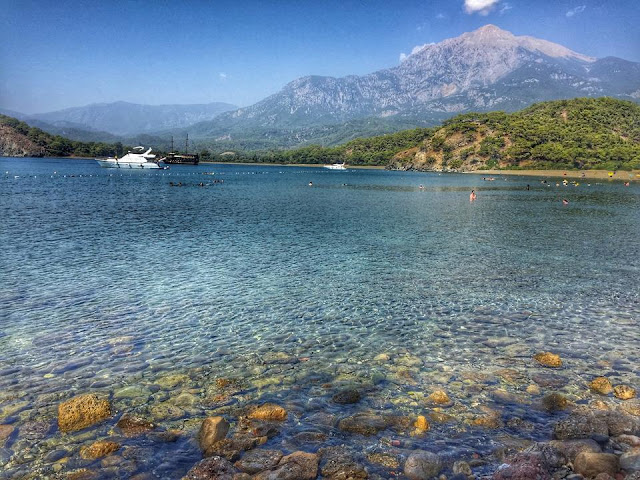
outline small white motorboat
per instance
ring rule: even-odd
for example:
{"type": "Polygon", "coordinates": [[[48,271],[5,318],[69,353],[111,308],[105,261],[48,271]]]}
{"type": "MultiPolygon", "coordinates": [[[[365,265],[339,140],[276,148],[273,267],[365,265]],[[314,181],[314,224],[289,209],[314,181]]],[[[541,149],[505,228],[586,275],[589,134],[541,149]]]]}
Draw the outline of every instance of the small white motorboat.
{"type": "Polygon", "coordinates": [[[96,159],[101,167],[110,168],[148,169],[163,169],[168,167],[160,166],[159,162],[155,161],[156,155],[151,154],[151,148],[144,152],[143,153],[144,147],[140,146],[134,148],[137,152],[130,151],[120,159],[114,157],[103,159],[96,159]]]}
{"type": "Polygon", "coordinates": [[[337,163],[330,165],[325,165],[324,168],[335,170],[346,170],[346,167],[344,162],[342,163],[337,163]]]}

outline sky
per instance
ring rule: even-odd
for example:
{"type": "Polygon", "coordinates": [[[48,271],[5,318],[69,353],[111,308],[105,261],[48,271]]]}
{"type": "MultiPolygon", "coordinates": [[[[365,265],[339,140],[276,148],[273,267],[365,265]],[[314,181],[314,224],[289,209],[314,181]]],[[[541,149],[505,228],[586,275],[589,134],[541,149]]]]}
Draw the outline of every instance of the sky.
{"type": "Polygon", "coordinates": [[[250,105],[277,91],[293,79],[310,74],[331,76],[360,75],[397,65],[415,46],[454,37],[490,23],[519,35],[530,35],[559,43],[573,50],[595,57],[615,56],[640,63],[640,0],[421,0],[270,0],[206,0],[131,0],[0,0],[0,108],[31,114],[94,103],[120,101],[149,104],[228,102],[240,106],[250,105]]]}

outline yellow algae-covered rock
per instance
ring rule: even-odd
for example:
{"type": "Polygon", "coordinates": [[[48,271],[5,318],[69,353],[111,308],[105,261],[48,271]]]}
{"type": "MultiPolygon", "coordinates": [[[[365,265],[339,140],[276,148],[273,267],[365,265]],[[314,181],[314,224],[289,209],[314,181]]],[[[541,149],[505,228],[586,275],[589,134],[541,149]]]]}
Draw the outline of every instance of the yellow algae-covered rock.
{"type": "Polygon", "coordinates": [[[59,429],[63,432],[70,432],[82,429],[98,423],[111,415],[111,408],[108,400],[99,398],[94,394],[86,394],[74,397],[71,399],[62,403],[58,407],[58,423],[59,429]]]}
{"type": "Polygon", "coordinates": [[[635,389],[627,385],[617,385],[613,390],[615,397],[624,400],[628,400],[633,398],[637,395],[635,389]]]}
{"type": "Polygon", "coordinates": [[[80,456],[84,459],[95,459],[103,457],[108,455],[116,451],[120,448],[120,444],[110,441],[97,441],[92,444],[88,446],[84,447],[80,450],[80,456]]]}
{"type": "Polygon", "coordinates": [[[533,358],[539,363],[544,366],[553,368],[557,368],[562,366],[562,361],[560,356],[556,354],[549,352],[542,352],[535,354],[533,358]]]}
{"type": "Polygon", "coordinates": [[[427,397],[428,402],[440,405],[450,404],[451,400],[447,393],[438,389],[431,394],[427,397]]]}
{"type": "Polygon", "coordinates": [[[264,420],[279,421],[284,421],[287,417],[287,411],[282,407],[275,404],[267,403],[252,409],[248,415],[249,418],[254,419],[264,420]]]}
{"type": "Polygon", "coordinates": [[[603,395],[607,395],[613,391],[612,383],[605,377],[597,377],[589,383],[590,389],[598,393],[603,395]]]}
{"type": "Polygon", "coordinates": [[[425,416],[421,415],[420,416],[419,415],[414,423],[415,428],[420,431],[426,431],[430,429],[430,425],[425,416]]]}

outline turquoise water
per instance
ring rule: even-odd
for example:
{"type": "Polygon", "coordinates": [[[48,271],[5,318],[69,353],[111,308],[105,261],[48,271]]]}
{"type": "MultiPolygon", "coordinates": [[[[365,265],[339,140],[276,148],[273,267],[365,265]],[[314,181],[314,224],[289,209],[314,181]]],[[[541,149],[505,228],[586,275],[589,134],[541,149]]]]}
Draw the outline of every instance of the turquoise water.
{"type": "Polygon", "coordinates": [[[192,436],[203,417],[221,412],[233,419],[235,407],[272,400],[288,408],[290,417],[267,448],[314,451],[326,444],[347,444],[374,473],[389,472],[367,460],[364,452],[383,452],[402,457],[413,448],[427,448],[455,460],[475,452],[490,459],[493,451],[518,439],[548,438],[557,415],[536,407],[545,394],[557,390],[577,404],[595,400],[585,385],[596,375],[608,375],[613,382],[638,386],[640,302],[640,185],[611,181],[565,187],[530,177],[499,177],[492,183],[477,175],[448,175],[370,170],[332,171],[320,168],[221,165],[173,166],[170,170],[130,172],[102,168],[90,160],[0,158],[0,229],[2,286],[0,296],[0,422],[16,427],[0,452],[0,476],[19,478],[31,470],[53,475],[53,465],[64,457],[63,472],[87,467],[103,478],[123,478],[145,471],[159,478],[179,478],[201,456],[192,436]],[[413,416],[431,412],[425,396],[438,389],[447,391],[455,404],[447,410],[456,420],[435,425],[424,437],[389,429],[367,438],[339,430],[337,420],[360,411],[413,416]],[[121,412],[133,412],[154,420],[161,428],[183,432],[176,443],[154,443],[144,439],[125,439],[114,463],[82,460],[76,452],[89,441],[109,437],[121,412]],[[112,420],[82,432],[64,435],[56,430],[56,411],[59,401],[90,391],[110,398],[117,411],[112,420]],[[220,405],[213,400],[216,378],[236,378],[243,387],[220,405]],[[364,397],[357,405],[335,405],[330,396],[343,385],[357,385],[364,397]],[[562,355],[564,367],[556,372],[537,366],[530,356],[545,349],[562,355]],[[322,444],[293,444],[297,434],[308,430],[328,435],[322,444]],[[487,414],[501,417],[498,428],[480,428],[468,422],[487,414]],[[500,369],[517,369],[520,380],[507,382],[500,369]],[[177,404],[181,410],[167,417],[156,406],[177,404]],[[172,401],[183,392],[193,397],[186,405],[172,401]],[[469,203],[469,190],[478,192],[477,202],[469,203]],[[131,386],[138,388],[135,395],[121,392],[131,386]],[[320,423],[319,412],[333,420],[320,423]]]}

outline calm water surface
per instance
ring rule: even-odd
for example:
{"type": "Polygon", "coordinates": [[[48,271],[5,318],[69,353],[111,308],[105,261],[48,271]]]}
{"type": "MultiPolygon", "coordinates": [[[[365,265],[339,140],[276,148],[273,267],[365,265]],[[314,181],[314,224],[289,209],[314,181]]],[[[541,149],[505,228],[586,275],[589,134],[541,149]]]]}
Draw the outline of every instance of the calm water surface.
{"type": "Polygon", "coordinates": [[[82,468],[94,470],[99,478],[127,478],[142,471],[159,478],[180,478],[202,455],[193,439],[203,417],[224,413],[233,423],[244,406],[271,400],[286,407],[290,416],[266,448],[315,451],[321,446],[345,444],[373,475],[390,476],[392,471],[367,459],[371,453],[387,453],[401,460],[416,447],[438,452],[452,461],[476,453],[491,463],[492,451],[526,440],[549,438],[552,425],[562,413],[550,414],[538,405],[543,396],[557,390],[579,405],[596,399],[585,385],[595,376],[606,375],[614,382],[638,386],[640,302],[640,185],[625,187],[618,181],[547,187],[536,178],[509,177],[486,183],[479,175],[446,175],[365,170],[332,171],[320,168],[221,165],[175,166],[166,171],[126,171],[103,169],[90,160],[0,158],[0,272],[0,423],[15,427],[0,449],[0,478],[51,477],[82,468]],[[454,403],[441,410],[453,417],[421,436],[394,426],[368,437],[341,431],[337,421],[360,411],[413,417],[434,411],[426,397],[434,390],[446,390],[454,403]],[[110,398],[115,416],[97,427],[62,435],[56,427],[57,403],[88,391],[110,398]],[[119,437],[114,425],[123,412],[138,414],[180,434],[174,443],[119,437]],[[124,446],[109,460],[84,461],[78,454],[80,447],[111,436],[124,446]],[[537,366],[530,356],[545,349],[562,355],[564,366],[556,371],[537,366]],[[338,405],[330,397],[345,385],[358,387],[364,398],[356,405],[338,405]],[[233,379],[238,387],[229,393],[216,379],[233,379]],[[315,443],[299,433],[312,431],[327,436],[315,443]],[[475,419],[494,418],[489,428],[474,425],[475,419]],[[471,188],[479,194],[476,203],[468,202],[471,188]]]}

